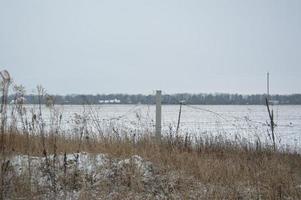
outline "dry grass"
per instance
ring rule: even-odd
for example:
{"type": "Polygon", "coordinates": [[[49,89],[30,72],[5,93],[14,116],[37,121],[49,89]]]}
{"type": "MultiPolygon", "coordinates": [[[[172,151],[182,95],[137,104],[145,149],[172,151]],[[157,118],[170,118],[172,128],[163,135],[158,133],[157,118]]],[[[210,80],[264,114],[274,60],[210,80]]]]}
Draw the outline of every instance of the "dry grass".
{"type": "Polygon", "coordinates": [[[14,86],[15,102],[11,107],[10,123],[7,122],[7,108],[8,88],[10,80],[8,78],[6,87],[2,87],[3,93],[1,105],[0,169],[0,199],[45,199],[45,193],[47,198],[58,199],[59,191],[64,193],[61,199],[67,199],[65,193],[79,192],[78,199],[301,199],[301,158],[299,154],[275,151],[268,146],[262,145],[251,147],[247,144],[237,143],[221,139],[211,138],[199,138],[195,139],[173,135],[165,136],[159,140],[153,138],[151,133],[140,131],[140,136],[125,136],[124,132],[120,133],[113,128],[114,136],[100,128],[104,125],[99,120],[97,111],[91,108],[82,114],[76,114],[72,120],[74,129],[66,134],[62,129],[62,114],[54,106],[54,98],[46,94],[45,89],[40,86],[37,87],[39,105],[37,109],[27,110],[24,105],[25,90],[23,86],[14,86]],[[109,158],[108,166],[102,171],[110,171],[108,179],[94,182],[90,174],[84,173],[78,169],[78,160],[80,152],[88,152],[92,154],[106,154],[109,158]],[[154,169],[150,177],[143,177],[132,160],[126,165],[119,166],[119,159],[132,158],[135,154],[150,162],[154,169]],[[27,168],[18,174],[10,162],[19,155],[25,155],[27,168]],[[54,126],[45,127],[42,110],[42,102],[46,102],[46,106],[52,116],[46,121],[54,126]],[[40,187],[39,182],[33,182],[31,177],[48,177],[41,183],[46,183],[47,187],[40,187]],[[32,166],[32,156],[40,156],[35,160],[42,164],[37,167],[32,166]],[[74,153],[74,158],[69,164],[66,158],[68,153],[74,153]],[[64,157],[63,165],[57,165],[59,155],[64,157]],[[89,118],[94,125],[88,124],[89,118]],[[92,128],[98,130],[93,133],[92,128]]]}
{"type": "MultiPolygon", "coordinates": [[[[268,148],[257,150],[240,147],[230,143],[217,144],[213,143],[209,144],[203,143],[197,145],[189,143],[183,138],[163,138],[160,142],[146,133],[144,136],[134,141],[133,138],[127,137],[122,138],[106,137],[96,140],[92,140],[88,138],[84,138],[80,143],[80,137],[67,137],[57,136],[55,141],[54,136],[47,136],[45,140],[48,154],[52,154],[54,146],[57,154],[69,153],[83,151],[95,154],[100,153],[104,153],[113,157],[124,158],[134,155],[139,155],[145,159],[151,161],[159,168],[163,176],[171,172],[176,172],[182,175],[177,180],[177,188],[185,198],[185,193],[189,194],[192,187],[194,187],[198,184],[204,185],[207,190],[210,190],[208,198],[217,199],[221,198],[232,199],[238,199],[243,197],[244,190],[252,192],[252,198],[259,199],[285,199],[289,198],[296,199],[301,199],[301,155],[281,152],[274,152],[268,148]]],[[[11,133],[5,135],[6,144],[6,150],[12,154],[26,154],[42,156],[42,141],[40,136],[26,136],[26,134],[11,133]]]]}

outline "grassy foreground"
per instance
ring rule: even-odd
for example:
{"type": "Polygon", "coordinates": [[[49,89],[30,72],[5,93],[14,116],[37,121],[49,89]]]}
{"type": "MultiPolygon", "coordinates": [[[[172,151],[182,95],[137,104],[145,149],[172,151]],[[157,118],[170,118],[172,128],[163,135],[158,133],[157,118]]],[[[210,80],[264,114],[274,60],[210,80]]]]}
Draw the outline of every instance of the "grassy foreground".
{"type": "MultiPolygon", "coordinates": [[[[298,154],[275,152],[268,148],[254,149],[236,145],[231,142],[208,140],[194,144],[184,137],[163,137],[160,142],[148,134],[137,139],[130,137],[119,138],[106,136],[98,139],[84,138],[73,136],[68,137],[49,135],[44,136],[10,132],[4,135],[1,142],[5,143],[1,156],[1,187],[2,199],[16,199],[21,197],[39,199],[41,193],[45,193],[45,188],[34,190],[29,187],[26,181],[30,176],[34,176],[34,172],[27,173],[20,175],[15,175],[9,167],[9,162],[15,155],[25,155],[46,158],[46,173],[49,173],[49,191],[55,194],[59,190],[53,186],[54,180],[56,184],[61,181],[66,184],[66,180],[71,179],[73,175],[66,175],[66,168],[55,168],[56,157],[72,153],[86,152],[93,155],[104,154],[111,159],[125,159],[137,154],[146,161],[150,162],[155,170],[154,176],[158,177],[152,184],[156,185],[160,184],[160,188],[153,191],[147,189],[149,182],[145,183],[137,173],[133,166],[126,170],[121,179],[115,179],[119,183],[100,184],[101,180],[96,184],[81,184],[89,181],[85,178],[70,182],[69,191],[79,191],[78,199],[301,199],[301,158],[298,154]],[[54,174],[65,170],[64,180],[54,174]],[[91,196],[95,191],[102,191],[101,195],[91,196]],[[6,186],[13,185],[13,189],[6,186]]],[[[57,199],[57,195],[47,197],[57,199]]]]}

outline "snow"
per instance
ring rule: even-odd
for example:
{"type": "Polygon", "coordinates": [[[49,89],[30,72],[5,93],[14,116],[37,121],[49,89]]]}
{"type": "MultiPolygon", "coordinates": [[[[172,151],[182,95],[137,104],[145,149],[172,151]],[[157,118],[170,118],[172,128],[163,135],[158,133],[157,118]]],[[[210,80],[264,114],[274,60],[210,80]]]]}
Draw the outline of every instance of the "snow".
{"type": "MultiPolygon", "coordinates": [[[[135,155],[125,159],[111,158],[105,154],[92,154],[84,152],[76,154],[67,154],[64,162],[64,155],[59,155],[55,157],[51,155],[48,156],[49,166],[46,165],[46,158],[42,157],[19,155],[12,156],[9,160],[10,166],[15,175],[20,177],[23,175],[31,174],[32,191],[37,191],[41,188],[51,188],[53,179],[56,181],[56,189],[59,195],[65,187],[62,182],[58,181],[64,177],[71,180],[73,176],[79,180],[79,185],[89,181],[92,184],[98,184],[102,182],[112,182],[121,179],[126,176],[129,171],[139,175],[145,184],[154,177],[154,172],[152,163],[145,160],[139,156],[135,155]],[[55,158],[56,162],[53,162],[55,158]],[[64,170],[64,164],[66,167],[64,170]]],[[[68,195],[73,197],[69,199],[76,198],[78,190],[70,191],[68,190],[68,195]]],[[[65,192],[64,197],[67,198],[65,192]]]]}

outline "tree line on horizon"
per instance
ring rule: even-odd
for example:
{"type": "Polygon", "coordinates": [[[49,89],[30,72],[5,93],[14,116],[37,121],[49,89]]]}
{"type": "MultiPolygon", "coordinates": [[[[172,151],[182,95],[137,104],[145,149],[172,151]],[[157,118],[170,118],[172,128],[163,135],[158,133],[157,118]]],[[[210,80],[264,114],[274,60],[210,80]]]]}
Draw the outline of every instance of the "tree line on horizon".
{"type": "MultiPolygon", "coordinates": [[[[265,94],[244,95],[238,94],[195,94],[184,93],[180,94],[166,94],[162,95],[162,104],[178,104],[183,100],[185,104],[204,105],[264,105],[266,96],[265,94]]],[[[155,95],[131,94],[109,94],[87,95],[83,95],[77,94],[75,95],[50,95],[54,100],[54,104],[64,104],[68,105],[73,104],[77,105],[86,104],[155,104],[155,95]]],[[[271,95],[270,99],[282,105],[301,105],[301,94],[293,94],[289,95],[271,95]]],[[[39,103],[37,95],[25,95],[25,104],[37,104],[39,103]]],[[[14,97],[12,94],[9,98],[9,102],[13,102],[14,97]]]]}

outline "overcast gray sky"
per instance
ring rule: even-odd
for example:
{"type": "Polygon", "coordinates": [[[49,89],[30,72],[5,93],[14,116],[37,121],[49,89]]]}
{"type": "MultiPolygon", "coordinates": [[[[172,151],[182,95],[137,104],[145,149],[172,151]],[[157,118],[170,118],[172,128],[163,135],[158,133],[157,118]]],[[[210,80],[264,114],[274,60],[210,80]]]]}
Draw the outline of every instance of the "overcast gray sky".
{"type": "Polygon", "coordinates": [[[190,92],[197,93],[221,92],[234,93],[265,93],[266,72],[271,71],[271,93],[301,93],[301,0],[208,0],[204,1],[200,0],[92,0],[0,0],[0,69],[8,69],[15,81],[27,87],[27,91],[31,93],[37,84],[41,84],[52,94],[91,93],[150,93],[156,89],[161,89],[166,93],[190,92]]]}

